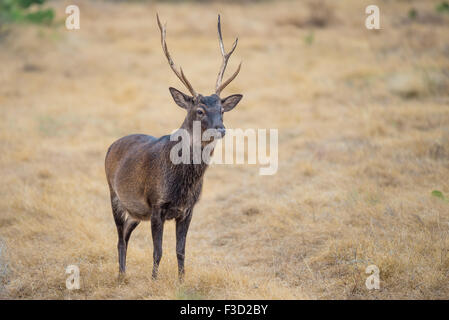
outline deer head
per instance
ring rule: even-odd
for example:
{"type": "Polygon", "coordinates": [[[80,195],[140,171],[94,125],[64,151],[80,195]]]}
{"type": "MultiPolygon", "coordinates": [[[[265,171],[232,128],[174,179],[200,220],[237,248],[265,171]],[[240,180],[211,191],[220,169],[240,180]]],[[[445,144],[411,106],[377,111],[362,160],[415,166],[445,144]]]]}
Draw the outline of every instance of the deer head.
{"type": "Polygon", "coordinates": [[[208,96],[201,95],[196,92],[184,74],[182,68],[177,69],[168,51],[166,40],[166,26],[162,25],[157,14],[157,20],[159,28],[161,32],[161,42],[163,50],[170,66],[173,71],[180,80],[189,91],[191,95],[186,94],[172,87],[169,90],[176,104],[181,107],[187,110],[187,114],[183,126],[191,129],[194,121],[200,121],[202,131],[210,129],[216,129],[223,137],[225,133],[225,128],[223,124],[223,113],[232,110],[239,102],[244,95],[236,94],[224,98],[220,98],[221,91],[236,77],[239,72],[241,67],[241,63],[229,79],[223,82],[224,73],[229,59],[236,47],[239,39],[237,37],[231,49],[227,54],[224,48],[221,29],[220,16],[218,14],[218,31],[219,43],[223,61],[216,82],[215,93],[208,96]]]}

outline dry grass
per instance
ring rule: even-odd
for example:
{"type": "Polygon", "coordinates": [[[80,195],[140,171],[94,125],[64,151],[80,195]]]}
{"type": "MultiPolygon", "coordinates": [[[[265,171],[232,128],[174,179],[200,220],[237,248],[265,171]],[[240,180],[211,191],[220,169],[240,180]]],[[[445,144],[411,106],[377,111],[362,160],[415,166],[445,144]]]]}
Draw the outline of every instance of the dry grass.
{"type": "MultiPolygon", "coordinates": [[[[424,17],[435,17],[435,1],[380,1],[382,31],[371,31],[364,29],[364,1],[333,1],[322,11],[332,15],[332,23],[316,23],[323,15],[308,13],[313,6],[292,1],[237,4],[193,4],[111,3],[80,1],[81,31],[69,32],[62,27],[17,26],[0,42],[0,248],[0,298],[61,298],[126,298],[227,298],[322,299],[449,298],[449,203],[431,196],[432,189],[449,195],[449,49],[448,16],[411,21],[406,14],[412,6],[424,17]],[[245,94],[240,106],[225,117],[228,128],[279,128],[279,172],[273,176],[258,176],[258,166],[214,166],[207,171],[203,196],[195,210],[187,245],[187,274],[185,284],[177,283],[173,223],[167,223],[160,280],[151,282],[152,249],[149,223],[141,224],[131,237],[127,280],[120,284],[117,280],[116,232],[112,217],[102,161],[108,146],[122,135],[139,132],[162,136],[179,125],[185,113],[171,101],[167,86],[181,87],[164,60],[155,19],[156,9],[168,23],[168,41],[173,54],[200,92],[211,92],[220,61],[215,28],[217,11],[222,13],[225,40],[228,44],[237,33],[241,41],[228,70],[244,59],[242,73],[226,92],[245,94]],[[69,292],[65,287],[65,266],[77,263],[81,271],[81,290],[69,292]],[[365,268],[372,263],[380,267],[381,290],[368,291],[365,286],[365,268]]],[[[66,2],[51,2],[62,19],[66,2]]]]}

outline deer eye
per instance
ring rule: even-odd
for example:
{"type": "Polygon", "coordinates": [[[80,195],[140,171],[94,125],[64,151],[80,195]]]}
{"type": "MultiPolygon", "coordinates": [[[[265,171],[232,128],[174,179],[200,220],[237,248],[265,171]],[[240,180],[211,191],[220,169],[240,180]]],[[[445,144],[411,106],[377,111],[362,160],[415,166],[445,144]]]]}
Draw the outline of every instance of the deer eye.
{"type": "Polygon", "coordinates": [[[197,111],[197,115],[202,116],[204,115],[204,111],[203,110],[199,108],[200,109],[197,109],[196,113],[197,111]]]}

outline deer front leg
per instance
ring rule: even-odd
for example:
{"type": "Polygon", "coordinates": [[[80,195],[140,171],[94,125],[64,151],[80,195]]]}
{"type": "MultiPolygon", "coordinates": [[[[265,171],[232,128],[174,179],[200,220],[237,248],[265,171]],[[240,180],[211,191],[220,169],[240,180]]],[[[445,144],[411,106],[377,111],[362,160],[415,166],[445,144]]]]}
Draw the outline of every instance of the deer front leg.
{"type": "Polygon", "coordinates": [[[190,223],[192,216],[192,209],[188,209],[185,217],[176,220],[176,249],[178,265],[178,276],[180,281],[183,281],[185,269],[184,271],[185,250],[186,238],[190,223]]]}
{"type": "Polygon", "coordinates": [[[157,278],[159,264],[162,256],[162,245],[163,233],[164,221],[161,215],[161,210],[159,209],[154,211],[151,218],[151,224],[153,243],[153,265],[152,278],[155,279],[157,278]]]}

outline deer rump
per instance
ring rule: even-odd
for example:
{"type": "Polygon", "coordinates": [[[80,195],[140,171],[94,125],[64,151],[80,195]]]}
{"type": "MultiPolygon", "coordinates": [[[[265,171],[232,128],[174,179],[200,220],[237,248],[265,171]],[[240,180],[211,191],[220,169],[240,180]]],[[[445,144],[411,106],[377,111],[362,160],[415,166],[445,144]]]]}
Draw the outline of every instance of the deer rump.
{"type": "Polygon", "coordinates": [[[157,208],[161,208],[161,215],[165,220],[183,218],[187,213],[188,209],[193,207],[198,200],[202,190],[202,178],[206,166],[202,164],[173,164],[169,158],[170,150],[175,142],[170,141],[170,136],[166,135],[159,138],[142,134],[134,134],[122,138],[113,143],[108,150],[105,161],[107,179],[111,194],[112,200],[118,201],[128,215],[137,220],[150,220],[153,211],[157,208]]]}

